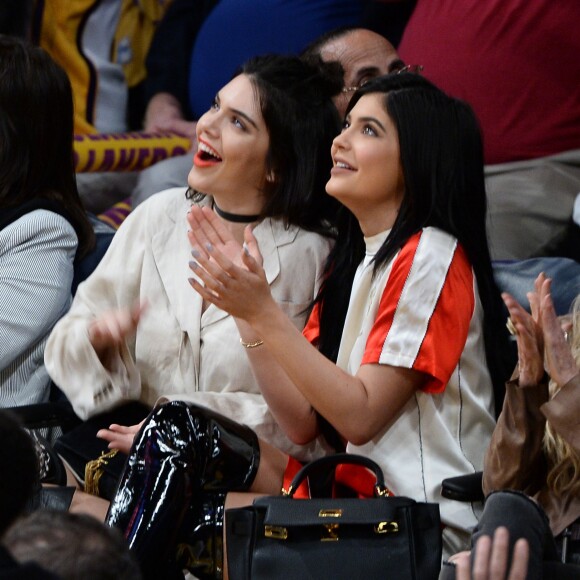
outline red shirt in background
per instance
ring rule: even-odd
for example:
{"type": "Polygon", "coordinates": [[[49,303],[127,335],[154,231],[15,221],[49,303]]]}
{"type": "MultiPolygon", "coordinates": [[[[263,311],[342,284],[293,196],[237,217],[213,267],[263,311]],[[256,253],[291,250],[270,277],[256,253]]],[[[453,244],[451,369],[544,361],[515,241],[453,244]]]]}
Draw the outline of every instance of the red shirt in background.
{"type": "Polygon", "coordinates": [[[573,149],[580,149],[580,0],[419,0],[408,23],[398,50],[405,63],[423,65],[425,76],[450,94],[468,101],[475,110],[483,129],[486,163],[491,164],[541,157],[573,149]]]}

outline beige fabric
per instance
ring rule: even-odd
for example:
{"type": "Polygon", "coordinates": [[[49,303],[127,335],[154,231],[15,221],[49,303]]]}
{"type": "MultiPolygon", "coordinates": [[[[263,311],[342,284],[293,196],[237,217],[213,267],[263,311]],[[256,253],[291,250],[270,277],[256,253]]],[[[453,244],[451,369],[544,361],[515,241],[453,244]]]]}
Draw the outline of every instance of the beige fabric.
{"type": "MultiPolygon", "coordinates": [[[[211,304],[202,315],[202,300],[189,284],[191,249],[186,233],[188,228],[186,213],[190,205],[184,196],[184,188],[176,188],[157,194],[130,214],[117,233],[106,255],[92,276],[79,287],[70,312],[55,328],[48,341],[45,358],[49,373],[71,401],[76,412],[82,419],[111,408],[123,400],[137,399],[153,406],[161,396],[186,400],[207,406],[253,428],[270,443],[300,458],[308,458],[321,452],[316,441],[308,450],[292,445],[277,426],[266,405],[254,378],[233,318],[211,304]],[[136,336],[116,354],[114,372],[109,372],[102,366],[89,342],[88,325],[93,318],[105,310],[130,306],[138,299],[147,301],[149,305],[139,324],[136,336]]],[[[329,241],[321,236],[295,228],[285,229],[280,221],[266,219],[254,229],[264,260],[264,268],[274,296],[299,329],[306,321],[307,310],[317,291],[323,266],[330,247],[329,241]]]]}

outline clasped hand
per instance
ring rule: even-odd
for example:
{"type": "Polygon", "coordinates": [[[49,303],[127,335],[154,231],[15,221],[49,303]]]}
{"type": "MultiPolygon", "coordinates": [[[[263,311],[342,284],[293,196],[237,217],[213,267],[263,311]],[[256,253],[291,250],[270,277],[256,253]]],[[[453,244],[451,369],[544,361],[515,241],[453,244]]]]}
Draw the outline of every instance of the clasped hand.
{"type": "Polygon", "coordinates": [[[262,264],[263,260],[255,237],[249,225],[244,232],[244,246],[240,245],[210,208],[193,206],[187,217],[192,228],[188,234],[193,248],[192,253],[193,259],[190,263],[190,267],[195,276],[189,279],[191,286],[200,294],[203,299],[234,316],[250,323],[264,314],[266,306],[274,303],[262,264]]]}
{"type": "Polygon", "coordinates": [[[519,384],[523,387],[538,385],[544,374],[544,364],[549,375],[560,387],[565,384],[579,372],[570,348],[566,341],[563,328],[556,314],[551,294],[551,280],[542,273],[535,279],[534,291],[527,294],[531,309],[531,316],[508,292],[501,295],[508,309],[512,323],[515,328],[518,351],[519,384]]]}

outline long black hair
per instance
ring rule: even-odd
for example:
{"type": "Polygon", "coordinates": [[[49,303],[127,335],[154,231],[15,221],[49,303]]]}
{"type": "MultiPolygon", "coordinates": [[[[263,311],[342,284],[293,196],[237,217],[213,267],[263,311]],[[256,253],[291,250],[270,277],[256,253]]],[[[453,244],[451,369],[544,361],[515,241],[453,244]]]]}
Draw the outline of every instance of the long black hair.
{"type": "Polygon", "coordinates": [[[70,82],[64,70],[42,49],[17,38],[0,36],[0,207],[12,209],[36,199],[50,200],[60,205],[76,230],[79,240],[78,256],[82,255],[92,247],[94,242],[94,232],[79,198],[76,184],[73,153],[73,100],[70,82]]]}
{"type": "MultiPolygon", "coordinates": [[[[356,92],[349,104],[347,114],[364,95],[379,93],[384,95],[384,106],[398,133],[401,163],[405,185],[405,193],[391,232],[373,259],[375,273],[390,260],[415,233],[428,226],[436,227],[455,237],[464,249],[473,268],[484,313],[484,337],[487,362],[494,386],[497,407],[501,408],[503,385],[510,371],[508,355],[510,351],[503,321],[503,305],[493,277],[486,232],[486,198],[483,167],[483,149],[479,125],[471,108],[465,102],[449,97],[424,78],[411,72],[398,75],[389,75],[372,80],[356,92]]],[[[355,272],[364,255],[365,247],[362,231],[354,215],[344,207],[340,209],[338,221],[338,237],[327,264],[325,281],[317,300],[321,306],[320,340],[319,348],[329,359],[336,360],[355,272]]]]}
{"type": "Polygon", "coordinates": [[[308,230],[329,233],[329,224],[334,222],[338,204],[324,192],[332,162],[330,154],[331,144],[340,127],[340,118],[331,98],[342,89],[342,68],[336,63],[329,64],[312,59],[307,62],[297,56],[275,55],[265,55],[249,59],[236,74],[247,75],[255,90],[259,101],[261,113],[268,131],[270,142],[267,160],[267,169],[275,178],[266,184],[265,196],[266,200],[260,217],[273,217],[282,219],[286,225],[295,225],[308,230]]]}

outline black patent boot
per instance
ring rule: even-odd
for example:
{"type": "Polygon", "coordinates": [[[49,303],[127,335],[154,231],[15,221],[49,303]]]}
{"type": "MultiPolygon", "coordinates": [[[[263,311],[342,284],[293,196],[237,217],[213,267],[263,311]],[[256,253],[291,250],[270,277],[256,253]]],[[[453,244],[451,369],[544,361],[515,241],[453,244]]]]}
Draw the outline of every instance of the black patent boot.
{"type": "Polygon", "coordinates": [[[189,570],[198,580],[214,579],[219,580],[223,579],[223,565],[224,559],[223,542],[224,509],[226,493],[203,492],[199,495],[199,500],[193,503],[183,526],[183,541],[178,544],[176,558],[180,568],[189,570]]]}
{"type": "Polygon", "coordinates": [[[146,420],[135,440],[117,491],[109,509],[106,520],[108,524],[120,528],[140,563],[145,578],[163,578],[169,562],[173,560],[178,543],[187,541],[187,535],[193,528],[191,524],[205,496],[203,492],[224,493],[249,489],[254,479],[259,465],[259,443],[253,431],[205,408],[174,401],[155,409],[146,420]]]}

